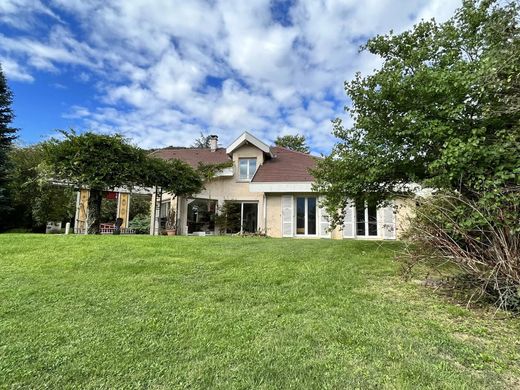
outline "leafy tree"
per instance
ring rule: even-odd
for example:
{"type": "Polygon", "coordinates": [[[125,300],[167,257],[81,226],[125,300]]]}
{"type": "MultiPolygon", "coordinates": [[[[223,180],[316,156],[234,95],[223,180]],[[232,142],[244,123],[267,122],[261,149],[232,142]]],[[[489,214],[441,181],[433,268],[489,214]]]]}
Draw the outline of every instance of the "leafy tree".
{"type": "Polygon", "coordinates": [[[278,136],[275,141],[275,145],[278,146],[308,154],[310,151],[309,147],[306,144],[306,140],[304,135],[286,135],[284,136],[278,136]]]}
{"type": "Polygon", "coordinates": [[[71,219],[74,213],[74,192],[71,187],[56,185],[46,180],[41,180],[41,174],[44,169],[44,151],[40,144],[24,148],[13,147],[9,154],[10,167],[8,187],[11,198],[13,210],[10,214],[10,226],[29,228],[40,232],[48,221],[67,221],[71,219]]]}
{"type": "Polygon", "coordinates": [[[192,147],[197,148],[210,148],[211,135],[205,135],[201,132],[199,137],[196,139],[192,145],[192,147]]]}
{"type": "Polygon", "coordinates": [[[168,192],[185,195],[200,189],[203,183],[198,173],[188,165],[178,160],[166,161],[149,157],[145,151],[131,144],[120,135],[107,135],[88,132],[81,134],[77,134],[73,131],[68,132],[62,131],[63,139],[53,139],[47,142],[44,146],[47,162],[51,166],[53,175],[64,183],[78,187],[89,188],[90,192],[88,203],[88,233],[99,234],[99,228],[102,192],[116,187],[157,186],[168,192]]]}
{"type": "Polygon", "coordinates": [[[8,163],[8,154],[15,136],[17,129],[11,126],[14,119],[14,114],[11,107],[13,99],[13,95],[8,85],[0,64],[0,229],[5,225],[5,217],[11,209],[7,187],[8,163]]]}
{"type": "Polygon", "coordinates": [[[203,180],[199,172],[186,163],[180,160],[165,160],[149,157],[143,167],[145,178],[144,182],[154,186],[160,187],[164,191],[179,196],[187,196],[191,194],[199,192],[203,187],[203,180]]]}
{"type": "Polygon", "coordinates": [[[151,205],[151,195],[146,195],[132,194],[130,203],[129,218],[131,219],[138,215],[150,217],[151,205]]]}
{"type": "MultiPolygon", "coordinates": [[[[392,33],[370,39],[363,49],[382,58],[382,67],[373,74],[363,77],[358,73],[353,81],[345,83],[345,89],[353,104],[348,110],[355,121],[352,127],[346,129],[340,119],[333,120],[333,133],[339,140],[328,157],[317,163],[315,189],[326,195],[325,205],[332,218],[333,225],[341,224],[347,199],[365,199],[380,202],[396,194],[410,192],[407,183],[418,183],[440,189],[455,191],[482,204],[500,209],[502,202],[499,195],[507,193],[510,200],[520,208],[518,191],[510,191],[520,185],[520,49],[519,6],[515,3],[503,4],[497,0],[465,0],[462,6],[450,20],[441,24],[431,21],[423,21],[410,30],[397,35],[392,33]]],[[[519,226],[514,208],[503,221],[519,226]]]]}

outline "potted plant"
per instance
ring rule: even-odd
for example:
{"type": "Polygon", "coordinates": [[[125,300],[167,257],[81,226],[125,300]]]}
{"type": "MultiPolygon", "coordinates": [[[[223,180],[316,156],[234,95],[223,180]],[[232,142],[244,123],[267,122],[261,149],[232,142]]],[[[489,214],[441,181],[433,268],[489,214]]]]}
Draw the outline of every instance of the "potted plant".
{"type": "Polygon", "coordinates": [[[167,217],[167,219],[165,225],[165,231],[168,236],[171,236],[176,235],[176,214],[174,209],[171,209],[167,217]]]}

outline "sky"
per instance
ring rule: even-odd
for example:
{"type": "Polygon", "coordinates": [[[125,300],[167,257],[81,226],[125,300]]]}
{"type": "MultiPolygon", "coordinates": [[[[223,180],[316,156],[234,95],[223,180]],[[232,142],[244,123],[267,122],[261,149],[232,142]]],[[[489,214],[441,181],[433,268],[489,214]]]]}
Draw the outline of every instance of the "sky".
{"type": "Polygon", "coordinates": [[[405,31],[422,19],[447,20],[460,5],[460,0],[250,0],[246,1],[218,0],[0,0],[0,62],[14,95],[15,126],[20,128],[19,143],[25,145],[42,141],[56,134],[56,130],[73,128],[79,132],[89,130],[106,133],[121,133],[141,147],[189,146],[200,133],[219,135],[219,143],[226,146],[246,129],[269,144],[279,135],[304,134],[313,152],[327,154],[334,143],[331,120],[339,116],[349,123],[343,108],[349,103],[343,87],[344,81],[353,79],[355,73],[370,74],[379,64],[379,58],[358,50],[367,39],[377,34],[405,31]]]}

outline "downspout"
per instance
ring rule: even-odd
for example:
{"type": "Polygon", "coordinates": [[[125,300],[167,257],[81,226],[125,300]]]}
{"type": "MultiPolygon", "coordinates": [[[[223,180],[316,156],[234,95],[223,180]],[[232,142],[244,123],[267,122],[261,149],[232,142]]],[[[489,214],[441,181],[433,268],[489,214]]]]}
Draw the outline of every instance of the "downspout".
{"type": "Polygon", "coordinates": [[[267,198],[265,192],[263,194],[263,207],[264,225],[264,232],[267,236],[267,198]]]}
{"type": "Polygon", "coordinates": [[[156,235],[155,232],[156,221],[157,203],[157,186],[155,186],[155,195],[153,198],[153,204],[152,221],[151,235],[156,235]]]}
{"type": "Polygon", "coordinates": [[[176,198],[176,228],[178,233],[180,230],[180,234],[178,235],[183,235],[183,231],[182,231],[180,222],[181,220],[179,213],[179,208],[180,196],[179,198],[176,194],[174,198],[175,200],[176,198]]]}

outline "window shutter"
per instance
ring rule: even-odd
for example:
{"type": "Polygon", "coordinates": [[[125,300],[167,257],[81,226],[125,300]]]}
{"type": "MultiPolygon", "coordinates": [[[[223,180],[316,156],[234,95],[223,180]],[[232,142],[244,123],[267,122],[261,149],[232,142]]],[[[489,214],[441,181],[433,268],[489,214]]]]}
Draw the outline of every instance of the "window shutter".
{"type": "Polygon", "coordinates": [[[346,238],[354,238],[355,236],[354,231],[355,233],[355,208],[352,204],[348,204],[345,210],[345,215],[343,227],[343,237],[346,238]]]}
{"type": "Polygon", "coordinates": [[[395,239],[396,237],[395,230],[396,232],[396,227],[394,209],[392,204],[378,210],[379,215],[378,222],[378,228],[379,236],[385,239],[395,239]]]}
{"type": "Polygon", "coordinates": [[[319,211],[320,209],[320,237],[323,238],[331,238],[331,231],[329,231],[330,224],[329,220],[329,216],[325,208],[324,208],[320,206],[319,211]]]}
{"type": "Polygon", "coordinates": [[[282,198],[282,237],[291,237],[294,235],[293,230],[293,222],[294,218],[293,213],[293,195],[283,195],[282,198]]]}

